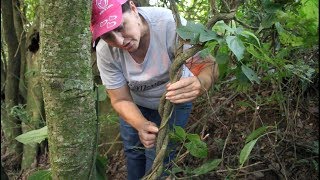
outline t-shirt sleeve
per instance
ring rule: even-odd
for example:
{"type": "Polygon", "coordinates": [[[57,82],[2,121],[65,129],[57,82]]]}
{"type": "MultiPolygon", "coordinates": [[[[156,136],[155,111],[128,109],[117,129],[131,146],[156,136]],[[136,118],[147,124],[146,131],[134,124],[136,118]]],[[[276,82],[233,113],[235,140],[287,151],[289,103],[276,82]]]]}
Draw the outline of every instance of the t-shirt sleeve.
{"type": "Polygon", "coordinates": [[[101,47],[97,48],[97,65],[103,85],[108,89],[116,89],[121,87],[126,84],[126,82],[119,64],[117,64],[117,60],[115,60],[110,51],[109,47],[106,44],[101,47]]]}

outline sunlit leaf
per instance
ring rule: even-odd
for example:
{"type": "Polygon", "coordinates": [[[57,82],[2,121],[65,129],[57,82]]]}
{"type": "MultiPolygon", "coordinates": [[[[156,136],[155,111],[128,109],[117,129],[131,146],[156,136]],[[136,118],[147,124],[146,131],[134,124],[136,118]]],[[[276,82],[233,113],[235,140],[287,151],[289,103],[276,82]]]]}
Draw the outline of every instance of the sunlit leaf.
{"type": "Polygon", "coordinates": [[[18,141],[24,144],[40,143],[48,137],[48,135],[47,126],[44,126],[43,128],[35,130],[30,131],[26,133],[20,135],[15,138],[18,141]]]}

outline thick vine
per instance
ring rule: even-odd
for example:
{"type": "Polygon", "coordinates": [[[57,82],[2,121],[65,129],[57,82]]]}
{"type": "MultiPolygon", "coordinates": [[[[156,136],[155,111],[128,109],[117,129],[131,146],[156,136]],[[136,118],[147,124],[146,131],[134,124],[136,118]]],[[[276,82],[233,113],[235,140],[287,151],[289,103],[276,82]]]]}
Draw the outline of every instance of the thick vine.
{"type": "MultiPolygon", "coordinates": [[[[165,99],[165,92],[160,100],[160,103],[158,111],[162,119],[158,134],[156,148],[156,155],[151,171],[141,179],[146,180],[153,180],[158,179],[161,177],[163,170],[163,165],[164,167],[163,161],[165,157],[165,154],[169,140],[169,126],[168,122],[171,116],[172,111],[173,107],[172,103],[168,100],[165,99]]],[[[179,80],[181,76],[181,69],[186,60],[193,56],[198,52],[203,49],[203,44],[197,44],[193,46],[189,49],[183,52],[182,51],[182,47],[185,42],[182,38],[178,37],[178,41],[176,44],[176,48],[175,57],[173,62],[170,68],[169,77],[170,75],[170,82],[173,83],[179,80]]],[[[207,27],[210,30],[216,22],[220,20],[230,20],[234,18],[235,14],[235,10],[239,4],[236,3],[233,9],[227,13],[221,13],[214,11],[212,18],[208,20],[207,27]]],[[[176,26],[179,27],[181,26],[181,22],[176,4],[174,0],[169,0],[174,17],[176,21],[176,26]]],[[[216,9],[214,0],[210,1],[211,9],[216,9]]]]}

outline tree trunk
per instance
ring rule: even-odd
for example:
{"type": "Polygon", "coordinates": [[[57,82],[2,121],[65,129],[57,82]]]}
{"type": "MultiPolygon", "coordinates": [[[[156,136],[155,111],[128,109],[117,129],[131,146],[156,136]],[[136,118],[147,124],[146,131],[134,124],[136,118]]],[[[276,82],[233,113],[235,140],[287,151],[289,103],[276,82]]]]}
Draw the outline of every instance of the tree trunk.
{"type": "Polygon", "coordinates": [[[49,153],[52,175],[53,179],[95,179],[94,174],[96,147],[97,126],[93,86],[92,70],[90,64],[91,37],[89,29],[89,25],[91,12],[91,2],[84,0],[77,1],[73,0],[60,0],[54,1],[46,0],[42,0],[40,6],[43,8],[40,15],[40,38],[41,66],[42,86],[48,131],[49,153]]]}
{"type": "MultiPolygon", "coordinates": [[[[22,129],[24,133],[33,130],[40,128],[40,124],[44,125],[43,110],[43,98],[41,86],[41,82],[39,62],[39,52],[34,52],[28,51],[27,56],[27,70],[30,71],[26,77],[27,87],[27,105],[26,109],[30,117],[30,121],[26,124],[22,123],[22,129]]],[[[39,146],[38,144],[31,144],[27,145],[24,145],[23,152],[23,157],[21,167],[23,169],[32,168],[36,165],[36,161],[37,153],[39,146]]]]}
{"type": "MultiPolygon", "coordinates": [[[[6,76],[6,55],[4,51],[4,46],[2,38],[1,39],[1,101],[5,99],[3,99],[4,95],[4,91],[6,76]]],[[[1,35],[3,35],[2,33],[2,29],[1,31],[1,35]]]]}
{"type": "Polygon", "coordinates": [[[22,18],[26,15],[22,15],[21,13],[20,2],[19,0],[12,0],[13,7],[13,11],[14,23],[16,35],[18,39],[19,46],[18,47],[20,51],[21,57],[20,73],[19,86],[20,94],[24,99],[22,100],[25,100],[27,95],[27,89],[25,83],[25,79],[26,59],[26,33],[23,26],[23,23],[22,18]]]}
{"type": "Polygon", "coordinates": [[[13,19],[13,9],[11,0],[1,0],[2,24],[4,31],[4,35],[6,43],[8,47],[8,62],[6,74],[5,96],[6,114],[6,118],[1,119],[1,123],[4,133],[4,135],[8,144],[8,153],[12,153],[18,158],[15,162],[20,165],[22,149],[22,144],[15,140],[15,137],[21,134],[21,128],[20,123],[17,118],[10,115],[9,113],[12,108],[18,104],[19,85],[20,67],[20,51],[18,48],[18,41],[14,29],[15,29],[13,19]]]}

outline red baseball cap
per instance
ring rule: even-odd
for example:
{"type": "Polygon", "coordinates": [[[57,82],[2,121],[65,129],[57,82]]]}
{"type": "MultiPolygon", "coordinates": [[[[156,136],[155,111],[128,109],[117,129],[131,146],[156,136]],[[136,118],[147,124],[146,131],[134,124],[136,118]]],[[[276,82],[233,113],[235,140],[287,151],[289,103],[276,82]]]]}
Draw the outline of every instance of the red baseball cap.
{"type": "Polygon", "coordinates": [[[92,9],[91,24],[90,28],[92,33],[93,41],[94,41],[100,36],[116,28],[121,24],[122,20],[122,9],[121,5],[125,3],[128,0],[92,0],[92,9]]]}

